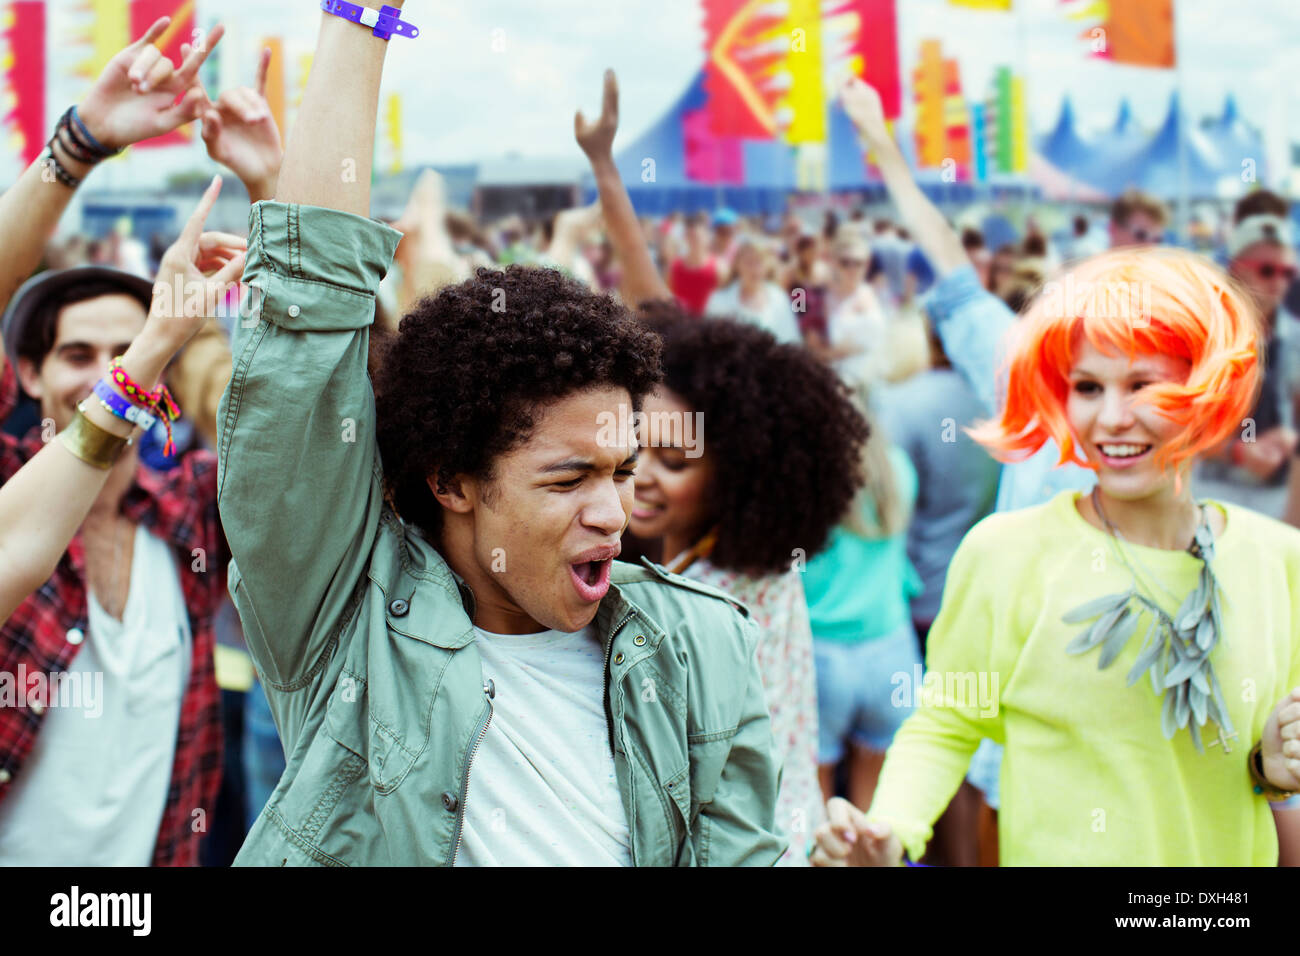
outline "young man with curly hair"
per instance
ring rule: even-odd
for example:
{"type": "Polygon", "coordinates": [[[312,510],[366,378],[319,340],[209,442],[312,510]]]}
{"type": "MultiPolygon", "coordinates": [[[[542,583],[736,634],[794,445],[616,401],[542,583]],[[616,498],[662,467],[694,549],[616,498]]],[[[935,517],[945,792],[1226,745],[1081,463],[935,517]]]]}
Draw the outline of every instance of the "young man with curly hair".
{"type": "Polygon", "coordinates": [[[370,163],[385,42],[350,22],[324,14],[314,66],[273,202],[258,203],[251,215],[247,281],[261,305],[259,318],[236,331],[234,374],[222,405],[220,508],[232,554],[230,587],[285,746],[287,771],[236,860],[244,864],[482,864],[697,865],[772,864],[785,849],[773,823],[778,768],[748,613],[714,590],[655,568],[616,563],[632,503],[636,440],[608,441],[608,416],[631,417],[659,377],[658,343],[623,308],[548,270],[486,271],[421,302],[403,319],[371,389],[365,366],[375,293],[401,234],[368,219],[370,163]]]}

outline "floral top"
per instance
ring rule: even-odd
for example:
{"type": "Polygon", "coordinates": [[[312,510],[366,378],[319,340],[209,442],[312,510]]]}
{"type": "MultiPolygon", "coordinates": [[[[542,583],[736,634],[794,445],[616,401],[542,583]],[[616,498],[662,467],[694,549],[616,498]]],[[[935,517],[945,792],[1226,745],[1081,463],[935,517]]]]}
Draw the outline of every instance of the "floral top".
{"type": "Polygon", "coordinates": [[[747,606],[762,635],[756,653],[769,707],[776,752],[783,768],[777,803],[777,825],[791,843],[778,865],[805,865],[807,847],[814,831],[826,818],[817,772],[817,702],[811,629],[802,581],[797,571],[754,577],[721,569],[701,558],[681,572],[687,577],[725,591],[747,606]]]}

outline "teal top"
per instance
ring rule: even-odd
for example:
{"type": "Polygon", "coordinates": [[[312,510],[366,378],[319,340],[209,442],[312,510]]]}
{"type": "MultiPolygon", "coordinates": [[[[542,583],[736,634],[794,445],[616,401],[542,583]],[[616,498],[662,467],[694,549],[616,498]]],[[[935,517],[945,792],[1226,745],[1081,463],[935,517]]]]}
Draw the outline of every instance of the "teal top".
{"type": "MultiPolygon", "coordinates": [[[[901,627],[910,617],[909,601],[921,591],[921,581],[906,553],[906,528],[889,538],[866,538],[841,525],[832,530],[827,548],[806,562],[804,584],[814,639],[853,642],[885,636],[901,627]]],[[[914,508],[918,490],[917,474],[906,454],[896,446],[891,446],[888,454],[898,482],[900,494],[909,512],[914,508]]],[[[875,522],[875,503],[866,501],[869,522],[875,522]]]]}

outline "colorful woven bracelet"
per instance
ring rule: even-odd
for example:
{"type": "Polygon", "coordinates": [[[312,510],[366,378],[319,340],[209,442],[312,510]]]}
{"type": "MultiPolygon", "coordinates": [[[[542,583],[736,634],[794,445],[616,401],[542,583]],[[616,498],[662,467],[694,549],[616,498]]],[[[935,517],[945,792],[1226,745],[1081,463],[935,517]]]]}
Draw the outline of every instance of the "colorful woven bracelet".
{"type": "Polygon", "coordinates": [[[133,381],[120,364],[120,356],[115,358],[110,365],[110,374],[113,381],[129,399],[137,405],[149,410],[162,419],[167,435],[166,443],[163,450],[164,456],[170,457],[176,452],[170,423],[179,417],[180,412],[165,384],[152,391],[146,390],[133,381]]]}
{"type": "Polygon", "coordinates": [[[116,417],[141,428],[146,432],[152,428],[158,419],[147,410],[130,402],[114,389],[108,379],[99,379],[94,388],[94,393],[104,408],[116,417]]]}

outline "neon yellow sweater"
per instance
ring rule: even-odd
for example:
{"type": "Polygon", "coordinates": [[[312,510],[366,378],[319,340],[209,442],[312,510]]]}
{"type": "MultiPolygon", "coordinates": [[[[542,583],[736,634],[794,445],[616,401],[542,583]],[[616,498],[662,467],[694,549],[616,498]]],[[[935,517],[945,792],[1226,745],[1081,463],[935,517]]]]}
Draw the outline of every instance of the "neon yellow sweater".
{"type": "MultiPolygon", "coordinates": [[[[1001,774],[1000,858],[1003,865],[1276,865],[1279,845],[1267,801],[1253,792],[1245,760],[1276,703],[1300,681],[1300,530],[1232,505],[1217,505],[1227,518],[1212,565],[1222,589],[1223,634],[1211,657],[1236,734],[1227,755],[1217,739],[1198,754],[1185,727],[1168,741],[1161,732],[1161,702],[1146,674],[1130,688],[1125,681],[1147,633],[1148,613],[1114,663],[1099,671],[1100,647],[1074,657],[1064,648],[1086,625],[1064,625],[1061,615],[1088,600],[1129,589],[1133,578],[1115,556],[1110,536],[1086,522],[1075,508],[1076,492],[1066,491],[1041,506],[990,516],[971,529],[953,558],[939,615],[929,635],[926,686],[897,685],[894,694],[916,689],[920,706],[901,728],[889,750],[869,816],[890,823],[913,860],[920,857],[935,821],[955,791],[982,736],[1006,745],[1001,774]]],[[[1176,597],[1148,583],[1145,593],[1171,615],[1195,585],[1201,562],[1186,553],[1126,545],[1127,550],[1176,597]]]]}

